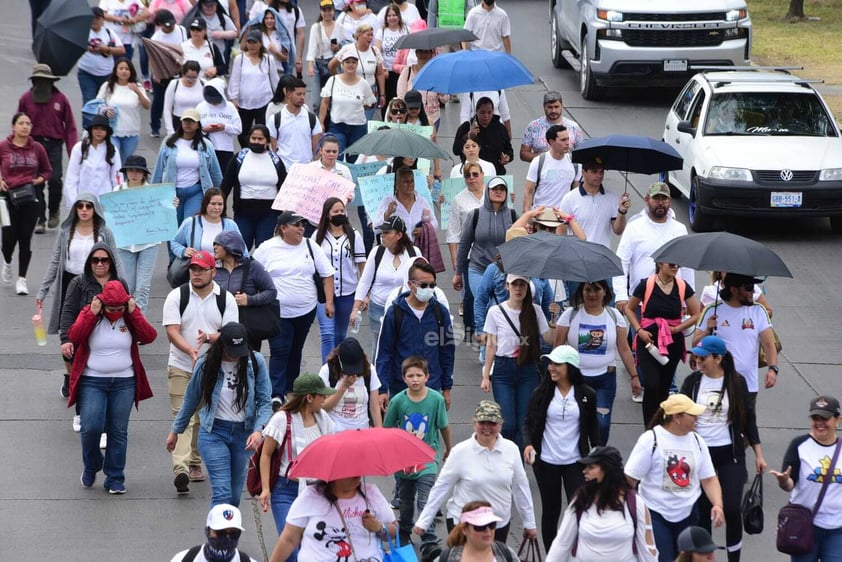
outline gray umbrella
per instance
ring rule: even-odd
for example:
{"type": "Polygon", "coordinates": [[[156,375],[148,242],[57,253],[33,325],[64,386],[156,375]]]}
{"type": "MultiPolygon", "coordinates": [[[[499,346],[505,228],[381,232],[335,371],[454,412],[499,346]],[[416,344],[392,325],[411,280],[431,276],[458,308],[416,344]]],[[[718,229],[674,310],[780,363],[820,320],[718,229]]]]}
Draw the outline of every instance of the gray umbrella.
{"type": "Polygon", "coordinates": [[[349,154],[362,154],[437,159],[449,159],[450,155],[428,139],[416,133],[397,128],[392,128],[370,132],[345,150],[349,154]]]}
{"type": "Polygon", "coordinates": [[[431,50],[437,47],[462,42],[471,42],[477,40],[477,36],[470,31],[462,29],[431,28],[405,35],[398,40],[395,45],[395,49],[422,49],[431,50]]]}
{"type": "Polygon", "coordinates": [[[610,249],[600,244],[580,240],[571,236],[561,236],[545,232],[539,232],[534,234],[517,238],[498,246],[505,272],[531,277],[545,278],[584,282],[598,281],[623,274],[621,261],[610,249]]]}
{"type": "Polygon", "coordinates": [[[763,276],[794,277],[778,255],[763,244],[741,236],[726,232],[714,232],[688,235],[675,238],[662,246],[652,254],[652,258],[658,263],[672,263],[698,270],[720,271],[752,276],[763,276]]]}

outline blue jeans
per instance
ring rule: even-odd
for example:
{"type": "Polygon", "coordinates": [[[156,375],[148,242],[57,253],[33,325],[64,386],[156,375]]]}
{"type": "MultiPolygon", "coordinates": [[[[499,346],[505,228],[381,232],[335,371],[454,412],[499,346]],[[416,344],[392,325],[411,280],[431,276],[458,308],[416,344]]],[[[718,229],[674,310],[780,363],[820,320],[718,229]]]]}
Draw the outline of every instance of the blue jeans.
{"type": "Polygon", "coordinates": [[[245,247],[250,250],[259,246],[267,240],[273,237],[277,221],[280,211],[272,210],[257,212],[238,210],[234,216],[234,220],[238,227],[245,243],[245,247]]]}
{"type": "Polygon", "coordinates": [[[179,204],[177,208],[177,221],[180,226],[185,217],[190,217],[198,213],[201,208],[201,203],[203,196],[202,184],[198,183],[192,186],[183,188],[176,188],[176,195],[179,200],[179,204]]]}
{"type": "Polygon", "coordinates": [[[106,476],[104,485],[107,490],[114,483],[124,483],[125,479],[124,471],[126,460],[128,425],[131,410],[135,397],[135,377],[101,377],[81,376],[79,383],[79,393],[78,397],[82,426],[81,435],[82,456],[85,473],[95,473],[102,469],[106,476]],[[107,447],[103,458],[99,445],[101,433],[107,433],[107,447]]]}
{"type": "Polygon", "coordinates": [[[83,70],[79,69],[77,72],[77,78],[82,96],[82,103],[83,105],[96,97],[101,85],[107,81],[109,75],[99,76],[94,75],[83,70]]]}
{"type": "Polygon", "coordinates": [[[118,252],[122,266],[125,280],[129,287],[130,293],[135,297],[137,304],[143,311],[147,310],[153,273],[155,269],[155,264],[160,244],[143,249],[139,252],[133,252],[120,248],[118,252]]]}
{"type": "MultiPolygon", "coordinates": [[[[287,479],[283,476],[279,476],[270,496],[272,513],[276,528],[279,535],[281,534],[285,525],[289,510],[294,500],[298,497],[299,483],[296,481],[287,479]]],[[[297,559],[298,548],[289,557],[286,562],[295,562],[297,559]]]]}
{"type": "Polygon", "coordinates": [[[609,434],[612,416],[613,403],[615,399],[617,385],[616,370],[606,372],[601,375],[585,377],[585,383],[596,391],[597,406],[597,419],[600,432],[600,444],[604,446],[608,441],[609,434]]]}
{"type": "Polygon", "coordinates": [[[246,475],[247,465],[252,453],[244,448],[249,435],[243,422],[234,422],[226,420],[214,419],[212,432],[208,432],[202,427],[199,432],[198,443],[198,449],[209,475],[212,493],[211,506],[227,503],[235,506],[239,506],[246,475]]]}
{"type": "MultiPolygon", "coordinates": [[[[346,148],[354,143],[365,135],[367,131],[367,125],[351,125],[343,123],[335,123],[331,122],[328,128],[328,132],[336,136],[339,142],[339,155],[340,159],[344,157],[344,152],[346,148]]],[[[356,160],[356,154],[353,158],[356,160]]]]}
{"type": "Polygon", "coordinates": [[[463,296],[463,325],[468,329],[481,330],[483,326],[475,326],[474,303],[474,295],[481,285],[483,274],[484,273],[473,268],[469,267],[466,275],[463,275],[463,283],[464,287],[463,296]]]}
{"type": "Polygon", "coordinates": [[[385,313],[385,310],[383,306],[370,302],[368,308],[368,313],[370,325],[371,337],[371,352],[370,357],[372,362],[375,361],[382,319],[385,313]]]}
{"type": "Polygon", "coordinates": [[[112,136],[112,142],[117,149],[121,159],[121,162],[125,162],[128,157],[134,154],[139,142],[139,135],[134,135],[132,136],[128,136],[120,137],[112,136]]]}
{"type": "Polygon", "coordinates": [[[671,522],[666,520],[657,512],[650,508],[654,539],[659,552],[659,562],[673,562],[678,555],[677,542],[678,536],[682,530],[689,526],[698,524],[698,514],[697,507],[694,507],[690,515],[684,520],[677,522],[671,522]]]}
{"type": "Polygon", "coordinates": [[[116,57],[118,58],[126,57],[129,61],[132,61],[134,53],[134,47],[132,43],[128,43],[130,44],[123,44],[123,45],[125,49],[125,54],[120,57],[116,57]]]}
{"type": "Polygon", "coordinates": [[[280,328],[280,334],[269,339],[270,354],[269,368],[272,387],[272,396],[283,398],[287,393],[291,392],[293,384],[300,372],[302,357],[302,352],[308,333],[316,314],[316,306],[311,311],[301,316],[293,318],[281,317],[280,328]]]}
{"type": "MultiPolygon", "coordinates": [[[[418,479],[398,478],[399,498],[399,524],[400,532],[406,535],[411,535],[416,514],[420,515],[426,504],[429,493],[436,479],[436,473],[421,475],[418,479]]],[[[423,549],[425,544],[437,544],[438,540],[436,534],[436,523],[434,519],[423,535],[421,544],[423,549]]]]}
{"type": "Polygon", "coordinates": [[[820,560],[823,562],[838,562],[842,561],[842,528],[830,529],[824,529],[814,525],[815,537],[815,541],[813,549],[807,554],[791,556],[791,562],[813,562],[820,560]]]}
{"type": "Polygon", "coordinates": [[[535,363],[529,362],[521,366],[517,366],[515,358],[495,356],[492,371],[491,383],[493,396],[496,402],[500,404],[504,421],[501,433],[506,438],[513,441],[522,449],[524,441],[523,434],[526,414],[531,396],[539,381],[538,369],[535,363]]]}
{"type": "Polygon", "coordinates": [[[348,295],[334,297],[334,313],[333,318],[327,318],[325,311],[325,304],[317,304],[317,316],[319,324],[321,344],[321,355],[322,363],[326,362],[327,355],[341,342],[345,339],[347,333],[351,311],[353,307],[354,299],[354,293],[348,295]]]}

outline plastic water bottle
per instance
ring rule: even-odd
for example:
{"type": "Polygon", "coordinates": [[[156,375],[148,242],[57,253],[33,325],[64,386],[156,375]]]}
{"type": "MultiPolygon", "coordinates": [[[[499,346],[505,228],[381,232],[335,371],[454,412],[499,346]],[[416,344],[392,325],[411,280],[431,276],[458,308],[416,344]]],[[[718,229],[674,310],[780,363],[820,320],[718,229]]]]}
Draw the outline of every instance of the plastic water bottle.
{"type": "Polygon", "coordinates": [[[650,343],[645,346],[647,350],[650,354],[660,365],[664,366],[669,362],[669,358],[661,354],[657,346],[650,343]]]}
{"type": "Polygon", "coordinates": [[[348,328],[349,333],[354,334],[359,334],[362,318],[362,310],[357,310],[355,314],[353,324],[348,328]]]}
{"type": "Polygon", "coordinates": [[[47,340],[46,331],[44,326],[42,320],[41,310],[39,309],[37,313],[33,315],[32,320],[33,330],[37,346],[47,346],[47,340]]]}
{"type": "MultiPolygon", "coordinates": [[[[695,324],[692,324],[683,330],[683,336],[688,337],[692,336],[695,331],[696,327],[695,324]]],[[[687,314],[685,314],[682,319],[682,323],[688,320],[691,317],[687,314]]]]}

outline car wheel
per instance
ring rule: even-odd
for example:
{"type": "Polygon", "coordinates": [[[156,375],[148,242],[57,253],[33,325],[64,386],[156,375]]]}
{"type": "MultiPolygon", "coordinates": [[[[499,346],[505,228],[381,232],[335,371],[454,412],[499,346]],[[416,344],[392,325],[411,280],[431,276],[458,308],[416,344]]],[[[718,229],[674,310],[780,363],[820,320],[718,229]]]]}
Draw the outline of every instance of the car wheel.
{"type": "Polygon", "coordinates": [[[551,57],[554,68],[569,68],[569,65],[566,60],[562,55],[562,51],[569,47],[569,45],[561,39],[556,12],[553,10],[551,17],[551,30],[550,41],[551,57]]]}
{"type": "Polygon", "coordinates": [[[703,213],[700,208],[699,181],[695,176],[691,181],[690,194],[688,200],[689,223],[692,229],[696,232],[705,232],[711,230],[713,226],[713,221],[712,217],[703,213]]]}
{"type": "Polygon", "coordinates": [[[584,99],[595,101],[601,100],[605,94],[604,88],[597,85],[590,67],[588,45],[588,39],[586,35],[582,39],[580,54],[580,93],[584,99]]]}
{"type": "Polygon", "coordinates": [[[831,229],[832,233],[836,235],[842,235],[842,216],[834,216],[830,217],[830,221],[831,229]]]}

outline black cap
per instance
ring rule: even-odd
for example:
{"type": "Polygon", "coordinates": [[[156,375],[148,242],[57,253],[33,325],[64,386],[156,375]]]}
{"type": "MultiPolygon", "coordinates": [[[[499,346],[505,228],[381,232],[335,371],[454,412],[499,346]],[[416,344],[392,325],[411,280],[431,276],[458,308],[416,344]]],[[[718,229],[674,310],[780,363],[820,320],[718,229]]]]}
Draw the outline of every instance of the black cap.
{"type": "Polygon", "coordinates": [[[104,18],[104,12],[102,8],[97,6],[91,8],[92,12],[94,18],[104,18]]]}
{"type": "Polygon", "coordinates": [[[192,20],[190,24],[190,29],[196,29],[205,30],[207,29],[207,25],[204,19],[200,17],[197,17],[192,20]]]}
{"type": "Polygon", "coordinates": [[[376,227],[380,232],[391,231],[398,231],[406,234],[406,226],[403,220],[397,215],[393,215],[383,223],[376,227]]]}
{"type": "Polygon", "coordinates": [[[579,463],[587,465],[590,464],[614,464],[622,466],[622,456],[617,448],[609,446],[599,446],[592,448],[586,457],[579,459],[579,463]]]}
{"type": "Polygon", "coordinates": [[[365,355],[362,347],[356,338],[348,337],[339,344],[337,351],[341,372],[347,375],[359,375],[363,374],[365,355]]]}
{"type": "Polygon", "coordinates": [[[146,159],[142,156],[134,154],[129,156],[125,161],[120,171],[121,173],[125,173],[126,171],[131,169],[138,170],[142,171],[147,174],[151,174],[148,168],[146,159]]]}
{"type": "Polygon", "coordinates": [[[707,554],[723,548],[714,543],[710,534],[703,528],[696,526],[689,526],[679,533],[677,541],[677,547],[680,552],[707,554]]]}
{"type": "Polygon", "coordinates": [[[727,273],[723,282],[724,287],[738,287],[749,284],[756,284],[763,283],[764,279],[757,278],[747,275],[732,273],[727,273]]]}
{"type": "Polygon", "coordinates": [[[277,226],[287,225],[294,224],[306,220],[304,217],[298,214],[293,211],[283,211],[279,216],[277,220],[277,226]]]}
{"type": "Polygon", "coordinates": [[[236,322],[230,322],[222,327],[220,331],[220,337],[223,343],[223,350],[226,355],[233,358],[239,358],[249,355],[248,333],[244,325],[236,322]]]}
{"type": "Polygon", "coordinates": [[[422,97],[421,93],[417,90],[410,90],[405,93],[404,97],[404,101],[408,109],[419,108],[423,105],[422,97]]]}
{"type": "Polygon", "coordinates": [[[159,9],[155,15],[155,23],[159,25],[168,26],[172,26],[176,23],[176,19],[173,13],[166,9],[159,9]]]}
{"type": "Polygon", "coordinates": [[[817,415],[826,418],[836,417],[840,415],[840,403],[836,398],[829,396],[823,395],[817,397],[811,401],[809,414],[810,416],[817,415]]]}

